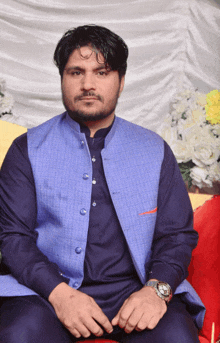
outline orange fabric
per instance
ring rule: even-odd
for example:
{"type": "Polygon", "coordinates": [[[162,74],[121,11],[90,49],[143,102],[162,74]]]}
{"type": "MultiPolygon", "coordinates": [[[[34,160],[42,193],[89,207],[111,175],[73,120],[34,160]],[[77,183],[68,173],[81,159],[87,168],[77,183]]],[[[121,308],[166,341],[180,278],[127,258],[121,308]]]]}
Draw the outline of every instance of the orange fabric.
{"type": "Polygon", "coordinates": [[[220,196],[214,196],[214,197],[196,210],[194,214],[194,228],[199,234],[199,240],[198,245],[194,251],[193,251],[191,263],[189,267],[189,275],[188,279],[199,295],[206,308],[205,318],[203,327],[200,332],[201,338],[200,342],[204,343],[206,342],[210,342],[211,338],[212,323],[215,322],[215,340],[217,340],[220,333],[220,196]]]}
{"type": "Polygon", "coordinates": [[[141,215],[149,214],[157,212],[157,206],[156,208],[150,211],[145,212],[143,213],[138,214],[141,215]]]}

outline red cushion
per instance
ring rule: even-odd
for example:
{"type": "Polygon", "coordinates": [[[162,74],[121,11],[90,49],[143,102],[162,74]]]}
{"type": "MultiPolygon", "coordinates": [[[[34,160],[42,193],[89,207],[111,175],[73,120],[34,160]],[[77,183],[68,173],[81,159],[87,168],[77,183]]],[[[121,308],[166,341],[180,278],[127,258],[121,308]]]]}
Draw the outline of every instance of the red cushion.
{"type": "Polygon", "coordinates": [[[199,339],[200,343],[210,343],[210,340],[207,339],[201,336],[199,336],[199,339]]]}
{"type": "Polygon", "coordinates": [[[220,196],[216,196],[208,201],[202,206],[197,209],[194,214],[194,228],[199,234],[199,240],[198,245],[193,252],[191,263],[189,267],[189,275],[188,279],[199,295],[206,308],[204,324],[200,334],[204,339],[201,338],[201,342],[210,342],[211,338],[212,323],[215,322],[215,341],[218,337],[220,332],[220,196]]]}

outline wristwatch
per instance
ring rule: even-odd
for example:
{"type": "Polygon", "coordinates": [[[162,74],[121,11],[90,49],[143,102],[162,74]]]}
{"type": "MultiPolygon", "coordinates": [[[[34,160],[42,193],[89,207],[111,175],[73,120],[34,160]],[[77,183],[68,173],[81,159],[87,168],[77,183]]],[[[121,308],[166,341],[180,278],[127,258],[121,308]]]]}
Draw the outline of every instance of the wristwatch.
{"type": "Polygon", "coordinates": [[[162,299],[168,304],[172,297],[172,291],[170,285],[167,283],[159,281],[148,281],[146,284],[146,286],[153,287],[155,290],[157,295],[162,299]]]}

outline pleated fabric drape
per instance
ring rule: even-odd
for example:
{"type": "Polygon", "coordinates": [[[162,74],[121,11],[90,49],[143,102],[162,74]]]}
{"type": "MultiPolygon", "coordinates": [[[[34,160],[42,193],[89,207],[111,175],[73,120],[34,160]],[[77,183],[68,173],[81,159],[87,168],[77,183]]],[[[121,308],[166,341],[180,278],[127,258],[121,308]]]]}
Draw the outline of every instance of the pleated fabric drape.
{"type": "Polygon", "coordinates": [[[105,26],[118,34],[125,40],[129,47],[129,57],[125,88],[119,100],[116,115],[156,131],[161,124],[164,116],[168,113],[172,96],[179,90],[190,88],[197,88],[202,92],[208,92],[214,89],[220,89],[220,6],[211,0],[96,0],[92,1],[86,0],[0,0],[0,11],[0,76],[7,81],[7,90],[13,95],[15,102],[13,113],[13,117],[5,116],[0,119],[14,122],[27,127],[35,126],[64,111],[61,98],[60,83],[58,72],[52,61],[54,50],[58,41],[67,29],[86,24],[96,24],[105,26]]]}

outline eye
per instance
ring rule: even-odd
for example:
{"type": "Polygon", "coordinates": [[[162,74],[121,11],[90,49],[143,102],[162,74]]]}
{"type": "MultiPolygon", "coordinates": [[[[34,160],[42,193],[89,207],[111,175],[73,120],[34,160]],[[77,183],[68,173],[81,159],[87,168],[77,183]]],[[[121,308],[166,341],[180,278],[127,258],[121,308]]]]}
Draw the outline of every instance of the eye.
{"type": "Polygon", "coordinates": [[[76,76],[82,75],[81,74],[81,72],[79,71],[71,71],[71,75],[76,76]]]}
{"type": "Polygon", "coordinates": [[[103,71],[99,71],[98,74],[98,75],[103,76],[105,76],[109,73],[105,70],[101,70],[103,71]]]}

